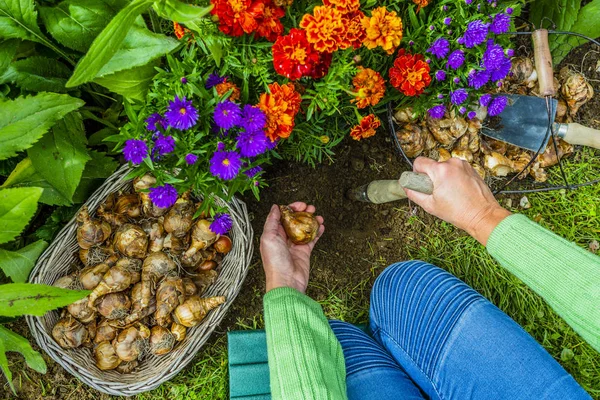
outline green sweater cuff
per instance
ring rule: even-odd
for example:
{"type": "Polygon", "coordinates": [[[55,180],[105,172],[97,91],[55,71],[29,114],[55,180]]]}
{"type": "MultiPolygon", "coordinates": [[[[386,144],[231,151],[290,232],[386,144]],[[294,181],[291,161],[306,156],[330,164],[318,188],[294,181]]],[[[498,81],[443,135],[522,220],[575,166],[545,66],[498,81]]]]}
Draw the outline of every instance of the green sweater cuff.
{"type": "Polygon", "coordinates": [[[514,214],[504,219],[494,230],[488,239],[487,248],[489,252],[501,265],[520,279],[538,294],[595,349],[600,351],[600,281],[600,258],[538,225],[523,215],[514,214]]]}

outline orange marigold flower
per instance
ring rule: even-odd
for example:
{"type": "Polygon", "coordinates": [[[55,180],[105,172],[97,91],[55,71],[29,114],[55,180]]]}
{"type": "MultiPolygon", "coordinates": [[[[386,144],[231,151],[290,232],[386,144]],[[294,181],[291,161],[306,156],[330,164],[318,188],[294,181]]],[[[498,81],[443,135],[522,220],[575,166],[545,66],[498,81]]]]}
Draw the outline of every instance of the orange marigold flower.
{"type": "Polygon", "coordinates": [[[214,7],[210,13],[218,17],[219,25],[219,30],[228,35],[235,36],[240,36],[244,33],[251,33],[257,30],[258,26],[258,20],[263,16],[264,10],[264,2],[256,0],[210,0],[214,7]]]}
{"type": "Polygon", "coordinates": [[[183,38],[187,30],[188,29],[184,29],[179,23],[175,22],[173,22],[173,27],[175,36],[179,39],[183,38]]]}
{"type": "Polygon", "coordinates": [[[429,86],[431,82],[430,67],[424,60],[423,55],[419,54],[413,55],[405,52],[405,49],[401,49],[392,67],[389,72],[390,78],[390,83],[399,90],[406,96],[416,96],[422,94],[425,88],[429,86]]]}
{"type": "Polygon", "coordinates": [[[362,24],[362,20],[365,16],[362,11],[358,11],[353,13],[347,14],[343,17],[343,22],[346,27],[346,34],[344,44],[348,46],[346,47],[339,46],[343,49],[349,48],[351,46],[355,49],[361,48],[362,44],[366,37],[366,33],[365,29],[362,24]]]}
{"type": "Polygon", "coordinates": [[[372,10],[372,16],[362,18],[362,24],[366,31],[366,38],[363,44],[369,49],[373,49],[378,46],[382,47],[388,54],[392,54],[400,44],[402,37],[402,21],[394,11],[390,12],[384,7],[380,7],[372,10]]]}
{"type": "Polygon", "coordinates": [[[323,0],[323,4],[326,6],[330,6],[339,10],[343,13],[351,13],[359,10],[360,6],[360,0],[323,0]]]}
{"type": "Polygon", "coordinates": [[[239,88],[236,84],[229,81],[226,78],[223,82],[216,85],[215,88],[219,96],[222,96],[230,90],[233,90],[228,99],[231,101],[235,101],[240,98],[241,92],[239,88]]]}
{"type": "Polygon", "coordinates": [[[345,40],[346,28],[343,22],[342,14],[339,10],[325,6],[316,6],[313,11],[313,14],[306,14],[300,23],[300,27],[305,29],[307,34],[307,40],[314,45],[315,49],[320,52],[327,52],[331,53],[336,51],[345,40]]]}
{"type": "Polygon", "coordinates": [[[269,41],[273,42],[283,33],[284,29],[283,25],[279,19],[285,16],[285,9],[277,6],[270,0],[266,0],[264,3],[264,9],[263,16],[258,21],[258,27],[256,32],[260,36],[265,38],[269,41]]]}
{"type": "Polygon", "coordinates": [[[361,119],[360,123],[352,128],[350,133],[351,137],[355,140],[359,140],[367,138],[372,136],[376,134],[376,129],[380,127],[381,123],[378,117],[373,114],[369,114],[361,119]]]}
{"type": "Polygon", "coordinates": [[[277,83],[269,84],[270,93],[263,93],[260,97],[258,107],[264,112],[267,117],[267,122],[265,128],[265,132],[272,142],[280,138],[286,138],[290,136],[295,124],[295,117],[300,109],[301,98],[300,94],[295,91],[294,85],[290,83],[283,85],[277,83]]]}
{"type": "Polygon", "coordinates": [[[413,3],[417,5],[417,12],[419,12],[421,8],[425,7],[429,4],[429,0],[413,0],[413,3]]]}
{"type": "Polygon", "coordinates": [[[357,103],[357,108],[361,109],[370,106],[368,105],[374,106],[380,102],[385,93],[385,81],[380,74],[372,69],[368,68],[359,67],[359,72],[353,79],[353,84],[355,89],[356,97],[351,101],[357,103]]]}

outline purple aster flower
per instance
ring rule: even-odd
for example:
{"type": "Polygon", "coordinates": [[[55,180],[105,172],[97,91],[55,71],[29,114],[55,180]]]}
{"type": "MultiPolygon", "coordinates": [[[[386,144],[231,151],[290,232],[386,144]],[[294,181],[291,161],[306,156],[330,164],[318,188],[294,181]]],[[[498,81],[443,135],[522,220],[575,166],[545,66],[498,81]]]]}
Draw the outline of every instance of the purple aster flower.
{"type": "Polygon", "coordinates": [[[488,109],[488,115],[493,117],[498,115],[501,114],[505,107],[507,106],[508,100],[506,97],[502,96],[497,96],[493,98],[489,104],[488,109]]]}
{"type": "Polygon", "coordinates": [[[237,142],[237,146],[240,150],[240,154],[244,157],[255,157],[267,151],[267,141],[269,140],[263,131],[259,130],[251,132],[240,132],[237,142]]]}
{"type": "Polygon", "coordinates": [[[464,114],[466,112],[466,108],[463,106],[462,105],[459,109],[459,113],[462,114],[464,114]]]}
{"type": "Polygon", "coordinates": [[[274,141],[268,140],[267,142],[267,146],[268,150],[272,150],[276,148],[279,142],[279,139],[278,139],[274,141]]]}
{"type": "Polygon", "coordinates": [[[154,146],[152,152],[152,156],[158,158],[163,155],[167,154],[171,152],[175,149],[175,139],[171,136],[164,136],[160,133],[154,143],[154,146]]]}
{"type": "Polygon", "coordinates": [[[464,37],[460,37],[457,39],[457,43],[460,44],[464,44],[464,37]]]}
{"type": "Polygon", "coordinates": [[[496,8],[497,6],[497,1],[496,3],[495,1],[491,3],[492,8],[496,8]]]}
{"type": "Polygon", "coordinates": [[[148,155],[148,147],[145,141],[133,139],[130,139],[125,142],[123,152],[125,160],[131,162],[136,165],[141,164],[148,155]]]}
{"type": "Polygon", "coordinates": [[[456,84],[460,83],[460,78],[458,77],[454,77],[453,80],[454,83],[456,84]]]}
{"type": "Polygon", "coordinates": [[[444,97],[444,95],[442,94],[438,94],[437,97],[439,99],[443,99],[444,97]]]}
{"type": "Polygon", "coordinates": [[[191,100],[187,101],[185,96],[181,99],[176,96],[174,100],[169,103],[165,117],[169,126],[182,130],[186,130],[192,127],[197,122],[198,116],[198,112],[193,106],[191,100]]]}
{"type": "Polygon", "coordinates": [[[414,41],[410,40],[408,44],[410,45],[408,46],[413,46],[414,45],[414,41]]]}
{"type": "Polygon", "coordinates": [[[146,127],[148,131],[156,132],[159,131],[159,126],[163,128],[164,129],[166,129],[166,122],[163,116],[162,116],[158,113],[153,113],[145,120],[146,124],[146,127]]]}
{"type": "Polygon", "coordinates": [[[450,98],[453,104],[458,105],[462,104],[463,103],[467,100],[468,96],[468,94],[466,90],[462,88],[460,88],[455,91],[451,92],[450,93],[450,98]]]}
{"type": "Polygon", "coordinates": [[[450,17],[446,17],[445,19],[444,17],[443,23],[446,25],[450,25],[452,21],[452,18],[450,17]]]}
{"type": "Polygon", "coordinates": [[[479,102],[482,107],[487,107],[489,104],[492,98],[492,95],[490,94],[485,94],[480,97],[479,102]]]}
{"type": "Polygon", "coordinates": [[[450,44],[448,40],[444,38],[438,38],[432,43],[430,48],[426,51],[436,56],[439,59],[446,57],[446,56],[449,52],[450,44]]]}
{"type": "Polygon", "coordinates": [[[478,4],[477,7],[477,11],[481,11],[481,4],[478,4]]]}
{"type": "Polygon", "coordinates": [[[488,34],[489,24],[484,23],[480,20],[476,20],[469,23],[465,32],[464,37],[465,46],[468,48],[472,48],[484,42],[488,34]]]}
{"type": "Polygon", "coordinates": [[[465,0],[465,3],[468,5],[472,4],[472,1],[474,0],[465,0]]]}
{"type": "Polygon", "coordinates": [[[431,63],[431,59],[429,58],[428,58],[425,60],[427,64],[430,64],[431,63]]]}
{"type": "Polygon", "coordinates": [[[229,100],[226,100],[216,105],[214,113],[214,120],[217,126],[223,129],[227,130],[240,124],[242,118],[242,114],[239,106],[235,103],[229,100]]]}
{"type": "Polygon", "coordinates": [[[242,166],[242,162],[239,154],[234,151],[227,151],[219,150],[214,153],[210,161],[210,173],[215,176],[225,180],[232,180],[237,176],[242,166]]]}
{"type": "Polygon", "coordinates": [[[506,9],[506,13],[510,15],[511,14],[512,14],[514,10],[512,9],[514,8],[509,7],[506,9]]]}
{"type": "Polygon", "coordinates": [[[489,82],[490,78],[490,73],[486,70],[482,70],[478,71],[473,69],[469,74],[468,78],[468,82],[469,86],[474,88],[479,89],[484,86],[489,82]]]}
{"type": "Polygon", "coordinates": [[[444,81],[446,78],[446,72],[442,70],[438,70],[437,72],[436,70],[435,76],[436,80],[440,81],[444,81]]]}
{"type": "Polygon", "coordinates": [[[489,40],[485,51],[482,58],[482,66],[491,71],[499,68],[506,58],[504,54],[503,48],[499,45],[494,43],[493,40],[489,40]]]}
{"type": "Polygon", "coordinates": [[[506,54],[509,58],[510,57],[514,56],[514,50],[509,48],[509,49],[506,50],[506,54]]]}
{"type": "Polygon", "coordinates": [[[266,124],[266,114],[259,108],[248,104],[243,107],[242,113],[242,117],[241,126],[248,132],[262,131],[266,124]]]}
{"type": "Polygon", "coordinates": [[[504,58],[501,64],[495,69],[491,71],[491,80],[494,81],[499,81],[505,78],[509,73],[512,65],[510,59],[506,58],[504,58]]]}
{"type": "Polygon", "coordinates": [[[448,57],[448,64],[451,68],[456,70],[462,66],[465,60],[464,52],[461,50],[454,50],[448,57]]]}
{"type": "Polygon", "coordinates": [[[213,221],[210,225],[209,229],[214,233],[218,235],[225,235],[230,231],[233,226],[233,221],[230,215],[226,213],[220,213],[215,215],[213,221]]]}
{"type": "Polygon", "coordinates": [[[186,77],[182,77],[180,80],[182,84],[186,84],[188,81],[186,77]]]}
{"type": "Polygon", "coordinates": [[[185,159],[186,164],[191,165],[195,164],[197,162],[198,158],[198,156],[190,153],[186,155],[184,159],[185,159]]]}
{"type": "Polygon", "coordinates": [[[430,31],[434,31],[435,29],[436,28],[432,25],[430,25],[429,28],[430,31]]]}
{"type": "Polygon", "coordinates": [[[502,13],[497,13],[494,17],[492,22],[490,26],[490,31],[498,35],[509,31],[510,27],[510,23],[511,21],[509,15],[502,13]]]}
{"type": "Polygon", "coordinates": [[[253,178],[264,169],[261,168],[263,167],[257,166],[244,171],[244,174],[250,178],[253,178]]]}
{"type": "Polygon", "coordinates": [[[437,119],[442,119],[445,114],[445,106],[443,105],[438,105],[433,107],[428,110],[430,117],[437,119]]]}
{"type": "Polygon", "coordinates": [[[454,32],[452,30],[448,30],[447,33],[449,35],[450,35],[454,32]]]}
{"type": "Polygon", "coordinates": [[[208,90],[214,87],[219,84],[224,82],[226,77],[222,77],[215,72],[212,72],[208,77],[206,81],[205,86],[208,90]]]}
{"type": "Polygon", "coordinates": [[[442,8],[443,11],[447,11],[448,9],[447,5],[444,5],[442,8]]]}
{"type": "Polygon", "coordinates": [[[467,114],[467,118],[472,119],[476,117],[477,113],[475,111],[471,111],[467,114]]]}
{"type": "Polygon", "coordinates": [[[165,185],[152,188],[149,189],[149,197],[153,204],[160,208],[167,208],[171,206],[176,202],[178,195],[177,191],[174,187],[169,184],[165,184],[165,185]]]}

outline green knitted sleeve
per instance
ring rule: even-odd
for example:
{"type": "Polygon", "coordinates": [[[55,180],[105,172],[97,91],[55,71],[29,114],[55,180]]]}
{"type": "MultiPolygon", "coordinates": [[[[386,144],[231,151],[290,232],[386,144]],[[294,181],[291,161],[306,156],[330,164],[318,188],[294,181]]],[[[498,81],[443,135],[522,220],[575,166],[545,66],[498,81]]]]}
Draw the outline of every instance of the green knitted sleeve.
{"type": "Polygon", "coordinates": [[[522,215],[514,214],[504,219],[494,230],[488,240],[487,247],[490,254],[505,268],[519,278],[537,293],[580,335],[596,350],[600,352],[600,258],[589,252],[543,228],[522,215]]]}
{"type": "Polygon", "coordinates": [[[346,399],[345,363],[341,347],[329,325],[320,305],[295,289],[286,287],[271,290],[264,297],[264,311],[272,398],[290,400],[331,400],[346,399]]]}

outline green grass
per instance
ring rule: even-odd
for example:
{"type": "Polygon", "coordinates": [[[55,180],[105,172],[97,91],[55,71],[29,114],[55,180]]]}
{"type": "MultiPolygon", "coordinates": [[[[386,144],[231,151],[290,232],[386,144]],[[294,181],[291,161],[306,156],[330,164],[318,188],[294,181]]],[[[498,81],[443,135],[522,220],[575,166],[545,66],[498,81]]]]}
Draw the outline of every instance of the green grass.
{"type": "MultiPolygon", "coordinates": [[[[414,239],[406,250],[411,258],[424,260],[437,265],[453,273],[489,299],[521,325],[558,360],[595,399],[600,399],[600,355],[586,343],[534,293],[519,280],[499,266],[478,243],[450,225],[440,221],[429,225],[417,216],[410,218],[410,224],[415,228],[410,232],[414,239]]],[[[600,237],[600,185],[581,188],[575,191],[562,191],[532,194],[528,195],[532,208],[525,210],[512,207],[512,211],[521,212],[557,234],[587,249],[590,241],[600,237]]],[[[138,396],[142,400],[169,398],[174,399],[227,399],[227,361],[226,344],[224,335],[198,355],[195,363],[171,381],[151,392],[138,396]]],[[[369,292],[374,279],[387,264],[386,260],[377,259],[370,253],[371,274],[352,287],[342,286],[325,287],[311,282],[312,288],[323,294],[317,300],[321,303],[328,318],[334,318],[356,323],[367,322],[369,292]]],[[[567,172],[573,183],[582,182],[587,178],[600,176],[600,158],[590,151],[585,151],[567,166],[567,172]]],[[[263,326],[262,315],[244,315],[237,325],[241,329],[251,329],[263,326]]],[[[554,168],[550,177],[555,181],[558,177],[558,169],[554,168]]],[[[518,206],[519,197],[512,199],[513,206],[518,206]]],[[[395,212],[406,212],[405,206],[395,212]]],[[[261,296],[260,291],[256,289],[256,296],[261,296]]],[[[501,204],[506,204],[507,199],[503,198],[501,204]]]]}

